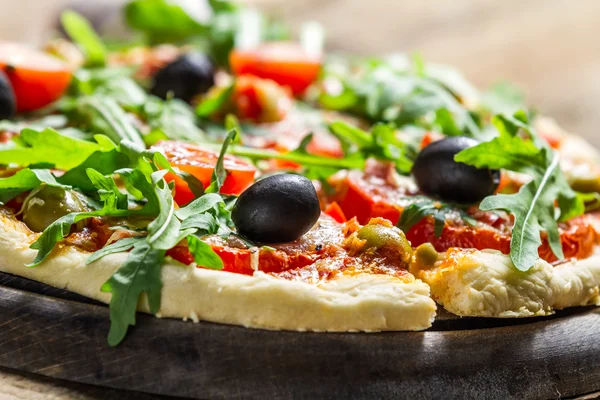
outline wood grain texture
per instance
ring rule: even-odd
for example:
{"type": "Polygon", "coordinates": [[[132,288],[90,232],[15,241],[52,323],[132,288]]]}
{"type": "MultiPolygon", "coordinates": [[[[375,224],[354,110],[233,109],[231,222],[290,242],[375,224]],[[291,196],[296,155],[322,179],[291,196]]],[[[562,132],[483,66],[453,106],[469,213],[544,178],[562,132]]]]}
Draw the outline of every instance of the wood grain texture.
{"type": "MultiPolygon", "coordinates": [[[[495,326],[496,320],[468,319],[444,321],[431,331],[363,334],[329,334],[263,331],[209,323],[194,324],[176,320],[162,320],[138,314],[138,324],[119,348],[110,348],[105,344],[109,321],[107,308],[28,292],[3,286],[0,294],[0,366],[55,378],[119,389],[194,398],[328,398],[333,393],[339,398],[392,398],[400,394],[412,398],[432,397],[457,398],[551,398],[589,393],[600,388],[600,346],[597,336],[600,325],[600,309],[573,309],[543,320],[522,320],[516,326],[495,326]]],[[[11,283],[17,286],[30,285],[15,277],[11,283]]]]}

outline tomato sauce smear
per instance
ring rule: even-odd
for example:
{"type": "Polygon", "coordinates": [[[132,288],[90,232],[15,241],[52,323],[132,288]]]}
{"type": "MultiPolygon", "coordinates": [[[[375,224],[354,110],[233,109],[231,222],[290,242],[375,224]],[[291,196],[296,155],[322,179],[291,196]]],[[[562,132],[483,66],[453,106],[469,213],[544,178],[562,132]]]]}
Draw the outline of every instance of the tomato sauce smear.
{"type": "MultiPolygon", "coordinates": [[[[353,171],[343,176],[334,178],[332,183],[337,192],[329,199],[338,205],[346,218],[356,217],[360,223],[365,223],[372,218],[381,217],[388,219],[394,224],[398,222],[404,207],[411,203],[410,198],[418,193],[413,186],[388,182],[382,174],[357,171],[353,171]]],[[[512,221],[508,218],[492,212],[483,212],[475,209],[467,211],[479,222],[473,227],[458,219],[447,221],[440,236],[435,236],[433,219],[429,216],[416,224],[405,234],[413,247],[429,242],[439,251],[445,251],[452,247],[497,250],[509,255],[511,237],[512,221]]],[[[596,246],[600,241],[600,236],[594,226],[600,219],[600,214],[588,214],[560,224],[559,229],[565,259],[573,258],[582,259],[592,256],[596,246]]],[[[558,261],[551,249],[545,235],[542,235],[542,244],[539,249],[539,256],[550,263],[558,261]]]]}

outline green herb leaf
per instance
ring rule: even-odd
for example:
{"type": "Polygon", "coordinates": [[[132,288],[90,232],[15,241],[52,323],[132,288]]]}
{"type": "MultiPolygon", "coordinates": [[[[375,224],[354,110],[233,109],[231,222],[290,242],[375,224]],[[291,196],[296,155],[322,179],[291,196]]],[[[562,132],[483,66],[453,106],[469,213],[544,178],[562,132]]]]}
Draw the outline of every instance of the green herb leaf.
{"type": "Polygon", "coordinates": [[[0,178],[0,203],[4,203],[10,200],[20,194],[38,187],[43,183],[49,186],[58,187],[66,189],[70,189],[70,186],[60,184],[49,170],[39,169],[31,169],[27,168],[18,171],[16,174],[6,178],[0,178]]]}
{"type": "Polygon", "coordinates": [[[394,162],[396,167],[399,172],[406,174],[410,173],[413,163],[413,161],[407,157],[407,152],[415,153],[408,146],[398,138],[396,131],[392,126],[385,124],[376,124],[372,129],[370,133],[341,121],[330,124],[330,130],[343,144],[347,157],[357,157],[357,152],[365,159],[372,157],[381,160],[394,162]]]}
{"type": "Polygon", "coordinates": [[[155,97],[151,97],[145,105],[143,110],[144,118],[153,131],[161,131],[167,138],[175,140],[183,140],[195,142],[201,142],[206,139],[204,133],[196,124],[196,117],[192,109],[183,101],[176,99],[170,99],[164,102],[155,97]]]}
{"type": "Polygon", "coordinates": [[[109,346],[116,346],[123,340],[130,325],[135,325],[136,321],[135,315],[141,294],[146,293],[150,312],[156,313],[160,310],[162,283],[160,274],[166,251],[153,249],[146,241],[138,241],[126,261],[102,287],[101,291],[112,293],[110,304],[110,313],[111,325],[108,337],[109,346]]]}
{"type": "Polygon", "coordinates": [[[220,153],[212,174],[211,181],[210,185],[205,189],[205,193],[217,193],[222,186],[227,176],[227,172],[224,166],[224,158],[230,143],[234,141],[238,133],[236,129],[232,129],[228,134],[223,143],[221,147],[220,153]]]}
{"type": "Polygon", "coordinates": [[[21,133],[18,140],[18,146],[5,150],[0,150],[0,158],[2,164],[15,164],[19,166],[28,166],[34,164],[52,164],[58,169],[68,170],[80,164],[88,158],[93,153],[104,149],[99,144],[71,138],[63,135],[54,130],[49,128],[42,131],[37,131],[30,129],[24,129],[21,133]]]}
{"type": "Polygon", "coordinates": [[[202,118],[207,118],[216,114],[224,110],[229,103],[234,90],[235,83],[233,82],[226,87],[222,89],[211,92],[208,96],[204,98],[196,108],[195,111],[196,115],[202,118]]]}
{"type": "Polygon", "coordinates": [[[139,236],[122,239],[110,244],[95,252],[86,259],[86,265],[94,262],[104,257],[109,255],[128,251],[132,249],[139,241],[145,240],[145,237],[139,236]]]}
{"type": "Polygon", "coordinates": [[[224,268],[223,262],[219,256],[212,250],[212,247],[195,236],[191,235],[187,237],[188,242],[188,246],[190,253],[194,256],[194,260],[197,265],[200,266],[212,269],[220,270],[224,268]]]}
{"type": "Polygon", "coordinates": [[[481,168],[505,169],[528,174],[532,177],[531,181],[523,186],[517,194],[502,194],[488,197],[481,202],[480,207],[483,211],[494,210],[503,210],[512,214],[515,218],[512,234],[510,257],[516,268],[524,272],[532,267],[539,258],[538,250],[542,243],[541,232],[546,231],[549,244],[555,256],[560,259],[564,258],[558,229],[557,220],[566,220],[582,214],[585,210],[585,205],[581,196],[571,189],[560,169],[558,155],[539,139],[532,128],[522,121],[524,113],[517,113],[512,117],[495,118],[500,135],[491,141],[465,150],[455,156],[455,160],[481,168]],[[531,134],[532,141],[525,140],[515,135],[521,127],[531,134]],[[534,143],[541,144],[537,148],[534,143]],[[558,210],[554,207],[557,202],[558,210]]]}
{"type": "Polygon", "coordinates": [[[172,2],[165,0],[133,0],[126,5],[124,10],[126,23],[135,30],[143,32],[151,44],[174,42],[181,41],[190,37],[206,33],[207,29],[205,25],[188,14],[184,8],[172,2]]]}
{"type": "Polygon", "coordinates": [[[403,232],[407,232],[415,225],[425,218],[431,216],[434,220],[434,232],[436,237],[440,237],[442,233],[447,219],[455,219],[460,218],[468,224],[474,226],[477,222],[465,212],[462,208],[441,202],[425,197],[412,197],[406,199],[414,202],[403,209],[397,225],[403,232]]]}
{"type": "Polygon", "coordinates": [[[107,136],[116,143],[120,143],[123,140],[128,140],[140,146],[145,147],[145,143],[142,139],[141,134],[132,122],[132,117],[128,115],[113,98],[102,95],[93,95],[82,98],[78,100],[78,112],[87,118],[88,122],[94,130],[107,136]]]}
{"type": "Polygon", "coordinates": [[[184,221],[193,216],[201,214],[214,208],[218,203],[222,203],[223,201],[222,197],[216,193],[207,193],[201,197],[196,199],[184,207],[179,209],[175,213],[180,220],[184,221]]]}
{"type": "Polygon", "coordinates": [[[69,10],[62,13],[61,18],[62,26],[74,42],[77,43],[85,55],[87,66],[101,67],[106,64],[106,50],[103,43],[90,24],[82,15],[73,11],[69,10]]]}

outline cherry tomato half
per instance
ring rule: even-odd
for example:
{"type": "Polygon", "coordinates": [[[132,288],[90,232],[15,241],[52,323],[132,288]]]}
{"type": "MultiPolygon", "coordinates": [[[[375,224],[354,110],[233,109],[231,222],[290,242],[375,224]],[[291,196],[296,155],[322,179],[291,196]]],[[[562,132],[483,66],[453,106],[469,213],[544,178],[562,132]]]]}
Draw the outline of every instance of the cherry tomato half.
{"type": "Polygon", "coordinates": [[[18,112],[32,111],[43,107],[57,100],[66,90],[72,80],[72,73],[68,65],[59,59],[45,53],[34,50],[18,44],[6,42],[0,42],[0,67],[8,77],[15,93],[18,112]]]}
{"type": "Polygon", "coordinates": [[[296,96],[301,93],[317,79],[321,65],[321,59],[317,57],[312,57],[298,44],[291,42],[270,42],[261,45],[257,48],[250,50],[233,50],[230,55],[230,64],[233,71],[236,75],[248,74],[267,79],[271,79],[283,86],[288,86],[296,96]]]}
{"type": "MultiPolygon", "coordinates": [[[[160,141],[152,148],[159,151],[165,155],[173,167],[175,167],[194,176],[201,181],[205,189],[210,183],[212,173],[218,159],[218,154],[212,151],[206,150],[199,146],[187,143],[174,141],[160,141]]],[[[253,165],[230,155],[226,155],[224,159],[224,167],[228,174],[220,191],[222,194],[239,194],[244,190],[253,182],[256,169],[253,165]]],[[[175,201],[180,205],[186,204],[193,200],[195,197],[188,185],[184,180],[169,172],[165,178],[168,182],[175,181],[175,201]]]]}

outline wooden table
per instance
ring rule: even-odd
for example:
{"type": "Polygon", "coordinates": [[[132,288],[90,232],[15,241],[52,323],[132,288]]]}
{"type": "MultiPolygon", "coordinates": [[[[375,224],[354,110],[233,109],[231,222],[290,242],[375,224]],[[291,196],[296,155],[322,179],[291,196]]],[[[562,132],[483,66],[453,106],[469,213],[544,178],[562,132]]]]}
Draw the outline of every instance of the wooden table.
{"type": "MultiPolygon", "coordinates": [[[[582,134],[599,146],[600,106],[600,45],[598,41],[600,30],[600,0],[530,0],[526,2],[518,0],[431,0],[427,1],[411,0],[253,0],[275,13],[284,16],[296,29],[304,20],[320,21],[327,28],[330,47],[362,54],[377,54],[395,51],[420,51],[426,59],[456,65],[473,81],[483,87],[501,79],[511,80],[523,87],[531,103],[537,104],[541,111],[556,118],[566,128],[582,134]]],[[[118,397],[124,399],[142,398],[138,395],[52,380],[0,369],[0,399],[90,399],[118,397]]],[[[58,3],[44,0],[24,0],[0,5],[0,37],[25,40],[39,40],[41,36],[35,30],[58,3]]]]}

